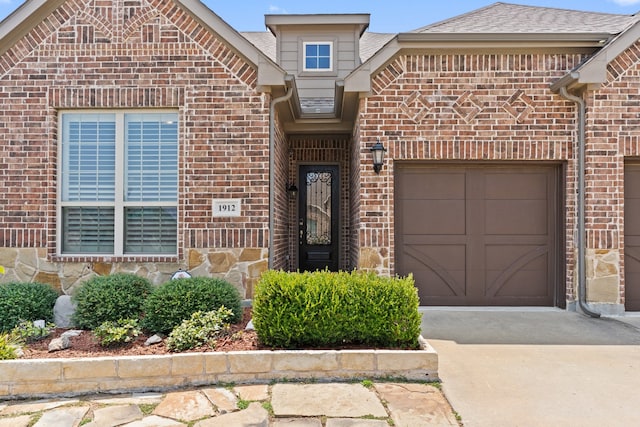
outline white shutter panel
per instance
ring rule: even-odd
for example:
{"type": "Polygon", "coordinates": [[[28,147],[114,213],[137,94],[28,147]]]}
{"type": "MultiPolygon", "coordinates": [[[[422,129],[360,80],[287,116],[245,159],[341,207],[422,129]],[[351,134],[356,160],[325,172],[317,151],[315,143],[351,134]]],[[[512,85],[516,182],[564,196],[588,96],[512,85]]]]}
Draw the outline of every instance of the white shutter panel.
{"type": "Polygon", "coordinates": [[[116,141],[115,116],[111,114],[64,114],[63,119],[62,201],[114,201],[115,195],[115,183],[116,141]]]}
{"type": "Polygon", "coordinates": [[[126,150],[126,182],[125,201],[131,201],[152,202],[177,201],[178,173],[178,123],[176,114],[127,114],[125,118],[126,150]]]}

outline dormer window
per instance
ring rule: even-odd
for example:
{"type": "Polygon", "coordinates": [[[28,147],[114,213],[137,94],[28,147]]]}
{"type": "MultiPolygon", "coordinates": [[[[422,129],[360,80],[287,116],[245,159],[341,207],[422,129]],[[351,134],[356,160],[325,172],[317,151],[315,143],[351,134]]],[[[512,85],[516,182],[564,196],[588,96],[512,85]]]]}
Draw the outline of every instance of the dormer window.
{"type": "Polygon", "coordinates": [[[304,42],[304,71],[333,71],[333,42],[304,42]]]}

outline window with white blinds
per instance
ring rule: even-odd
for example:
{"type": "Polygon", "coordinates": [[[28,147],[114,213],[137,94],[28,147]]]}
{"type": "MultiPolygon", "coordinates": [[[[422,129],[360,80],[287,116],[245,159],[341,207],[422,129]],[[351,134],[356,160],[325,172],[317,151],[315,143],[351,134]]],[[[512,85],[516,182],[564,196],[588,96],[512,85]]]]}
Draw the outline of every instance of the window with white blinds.
{"type": "Polygon", "coordinates": [[[60,197],[60,253],[79,255],[104,254],[113,255],[158,255],[177,254],[178,137],[178,115],[174,113],[120,112],[81,113],[65,112],[61,114],[60,197]]]}

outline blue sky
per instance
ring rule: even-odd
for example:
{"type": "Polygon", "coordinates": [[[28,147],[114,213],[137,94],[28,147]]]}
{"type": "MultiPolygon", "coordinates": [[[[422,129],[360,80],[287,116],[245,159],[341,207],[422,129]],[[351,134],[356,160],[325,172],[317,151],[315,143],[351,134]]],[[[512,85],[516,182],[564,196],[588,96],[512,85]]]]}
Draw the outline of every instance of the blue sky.
{"type": "MultiPolygon", "coordinates": [[[[325,0],[318,2],[303,0],[206,0],[202,1],[238,31],[264,31],[264,14],[348,13],[371,13],[370,31],[395,33],[411,30],[492,4],[495,0],[325,0]]],[[[634,14],[640,10],[640,0],[502,0],[511,3],[620,14],[634,14]]],[[[21,4],[24,0],[0,0],[0,19],[3,19],[21,4]]]]}

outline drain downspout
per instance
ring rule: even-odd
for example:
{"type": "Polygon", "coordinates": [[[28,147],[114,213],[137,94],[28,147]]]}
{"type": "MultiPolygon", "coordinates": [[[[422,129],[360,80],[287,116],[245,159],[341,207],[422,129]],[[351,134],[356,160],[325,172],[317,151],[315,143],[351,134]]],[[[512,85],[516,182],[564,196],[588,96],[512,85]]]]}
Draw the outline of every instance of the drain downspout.
{"type": "Polygon", "coordinates": [[[274,258],[273,248],[275,217],[274,219],[275,196],[275,112],[275,108],[278,103],[289,100],[293,96],[292,76],[287,75],[285,78],[285,82],[287,87],[287,93],[280,97],[273,99],[270,106],[269,127],[269,242],[268,246],[269,250],[268,265],[269,270],[273,268],[274,258]]]}
{"type": "Polygon", "coordinates": [[[602,315],[591,310],[588,306],[586,295],[586,254],[585,245],[586,241],[585,220],[585,135],[586,110],[584,100],[580,97],[568,94],[566,87],[562,86],[560,89],[561,96],[568,100],[575,102],[579,106],[578,123],[578,179],[577,188],[578,186],[577,209],[578,243],[578,303],[582,311],[586,314],[594,318],[598,318],[602,315]]]}

